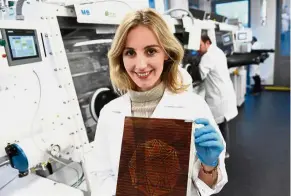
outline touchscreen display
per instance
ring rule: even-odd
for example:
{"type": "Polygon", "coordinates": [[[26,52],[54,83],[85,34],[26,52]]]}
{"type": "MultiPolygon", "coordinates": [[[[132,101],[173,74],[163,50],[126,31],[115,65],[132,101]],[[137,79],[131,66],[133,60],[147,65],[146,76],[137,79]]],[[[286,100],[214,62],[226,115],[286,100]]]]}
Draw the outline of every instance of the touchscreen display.
{"type": "Polygon", "coordinates": [[[9,42],[10,42],[12,57],[13,59],[29,57],[33,57],[37,56],[37,53],[35,44],[34,40],[34,36],[8,36],[9,42]]]}

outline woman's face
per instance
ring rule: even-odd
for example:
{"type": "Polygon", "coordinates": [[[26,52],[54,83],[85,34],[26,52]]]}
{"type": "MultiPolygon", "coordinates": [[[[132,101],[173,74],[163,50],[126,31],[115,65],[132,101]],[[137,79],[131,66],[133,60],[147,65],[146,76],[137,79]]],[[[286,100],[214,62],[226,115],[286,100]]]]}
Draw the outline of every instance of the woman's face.
{"type": "Polygon", "coordinates": [[[140,25],[129,31],[126,41],[125,46],[123,53],[123,62],[126,70],[128,74],[137,86],[139,91],[146,91],[151,89],[158,84],[159,84],[161,75],[163,70],[164,61],[168,58],[164,51],[160,45],[155,35],[151,30],[144,26],[140,25]]]}

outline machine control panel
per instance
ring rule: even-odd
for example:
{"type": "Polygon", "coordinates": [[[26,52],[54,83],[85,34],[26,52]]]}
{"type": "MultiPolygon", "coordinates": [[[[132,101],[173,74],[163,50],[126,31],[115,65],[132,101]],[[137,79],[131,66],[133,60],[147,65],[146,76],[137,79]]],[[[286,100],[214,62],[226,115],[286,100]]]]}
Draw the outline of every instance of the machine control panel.
{"type": "Polygon", "coordinates": [[[222,36],[222,41],[224,46],[230,45],[234,45],[233,44],[232,34],[231,33],[227,33],[223,35],[222,36]]]}
{"type": "Polygon", "coordinates": [[[8,62],[9,66],[14,66],[42,61],[41,55],[40,53],[38,39],[36,30],[30,29],[1,29],[1,34],[2,32],[3,39],[2,39],[6,44],[4,45],[8,62]]]}
{"type": "Polygon", "coordinates": [[[237,33],[237,40],[244,41],[242,40],[247,40],[248,37],[247,32],[241,32],[237,33]]]}

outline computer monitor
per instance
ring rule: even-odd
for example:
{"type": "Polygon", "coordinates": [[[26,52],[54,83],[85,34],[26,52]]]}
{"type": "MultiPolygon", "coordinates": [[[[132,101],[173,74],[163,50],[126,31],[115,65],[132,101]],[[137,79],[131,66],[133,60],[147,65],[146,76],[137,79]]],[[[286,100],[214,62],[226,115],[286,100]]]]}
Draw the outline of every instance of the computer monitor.
{"type": "Polygon", "coordinates": [[[1,32],[3,36],[4,39],[7,43],[5,47],[6,52],[9,66],[13,66],[31,63],[38,62],[42,60],[41,58],[37,36],[36,30],[24,29],[2,29],[1,32]]]}

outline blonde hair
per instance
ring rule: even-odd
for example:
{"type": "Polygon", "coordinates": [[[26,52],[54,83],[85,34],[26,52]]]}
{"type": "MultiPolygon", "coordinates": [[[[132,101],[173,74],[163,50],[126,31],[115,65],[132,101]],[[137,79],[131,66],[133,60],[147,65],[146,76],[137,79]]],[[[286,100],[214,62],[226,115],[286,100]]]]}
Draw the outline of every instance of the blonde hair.
{"type": "Polygon", "coordinates": [[[129,13],[123,20],[117,30],[110,50],[108,54],[110,71],[110,76],[114,89],[121,94],[125,94],[128,90],[136,88],[136,84],[131,80],[126,71],[124,66],[122,56],[125,45],[126,39],[128,34],[131,29],[139,25],[143,25],[149,28],[156,36],[164,51],[169,58],[170,59],[165,61],[161,79],[169,90],[175,93],[179,93],[185,91],[188,86],[182,85],[182,80],[178,78],[179,70],[178,72],[178,67],[183,58],[184,54],[183,48],[179,42],[170,30],[166,23],[158,13],[152,9],[148,8],[129,13]]]}

